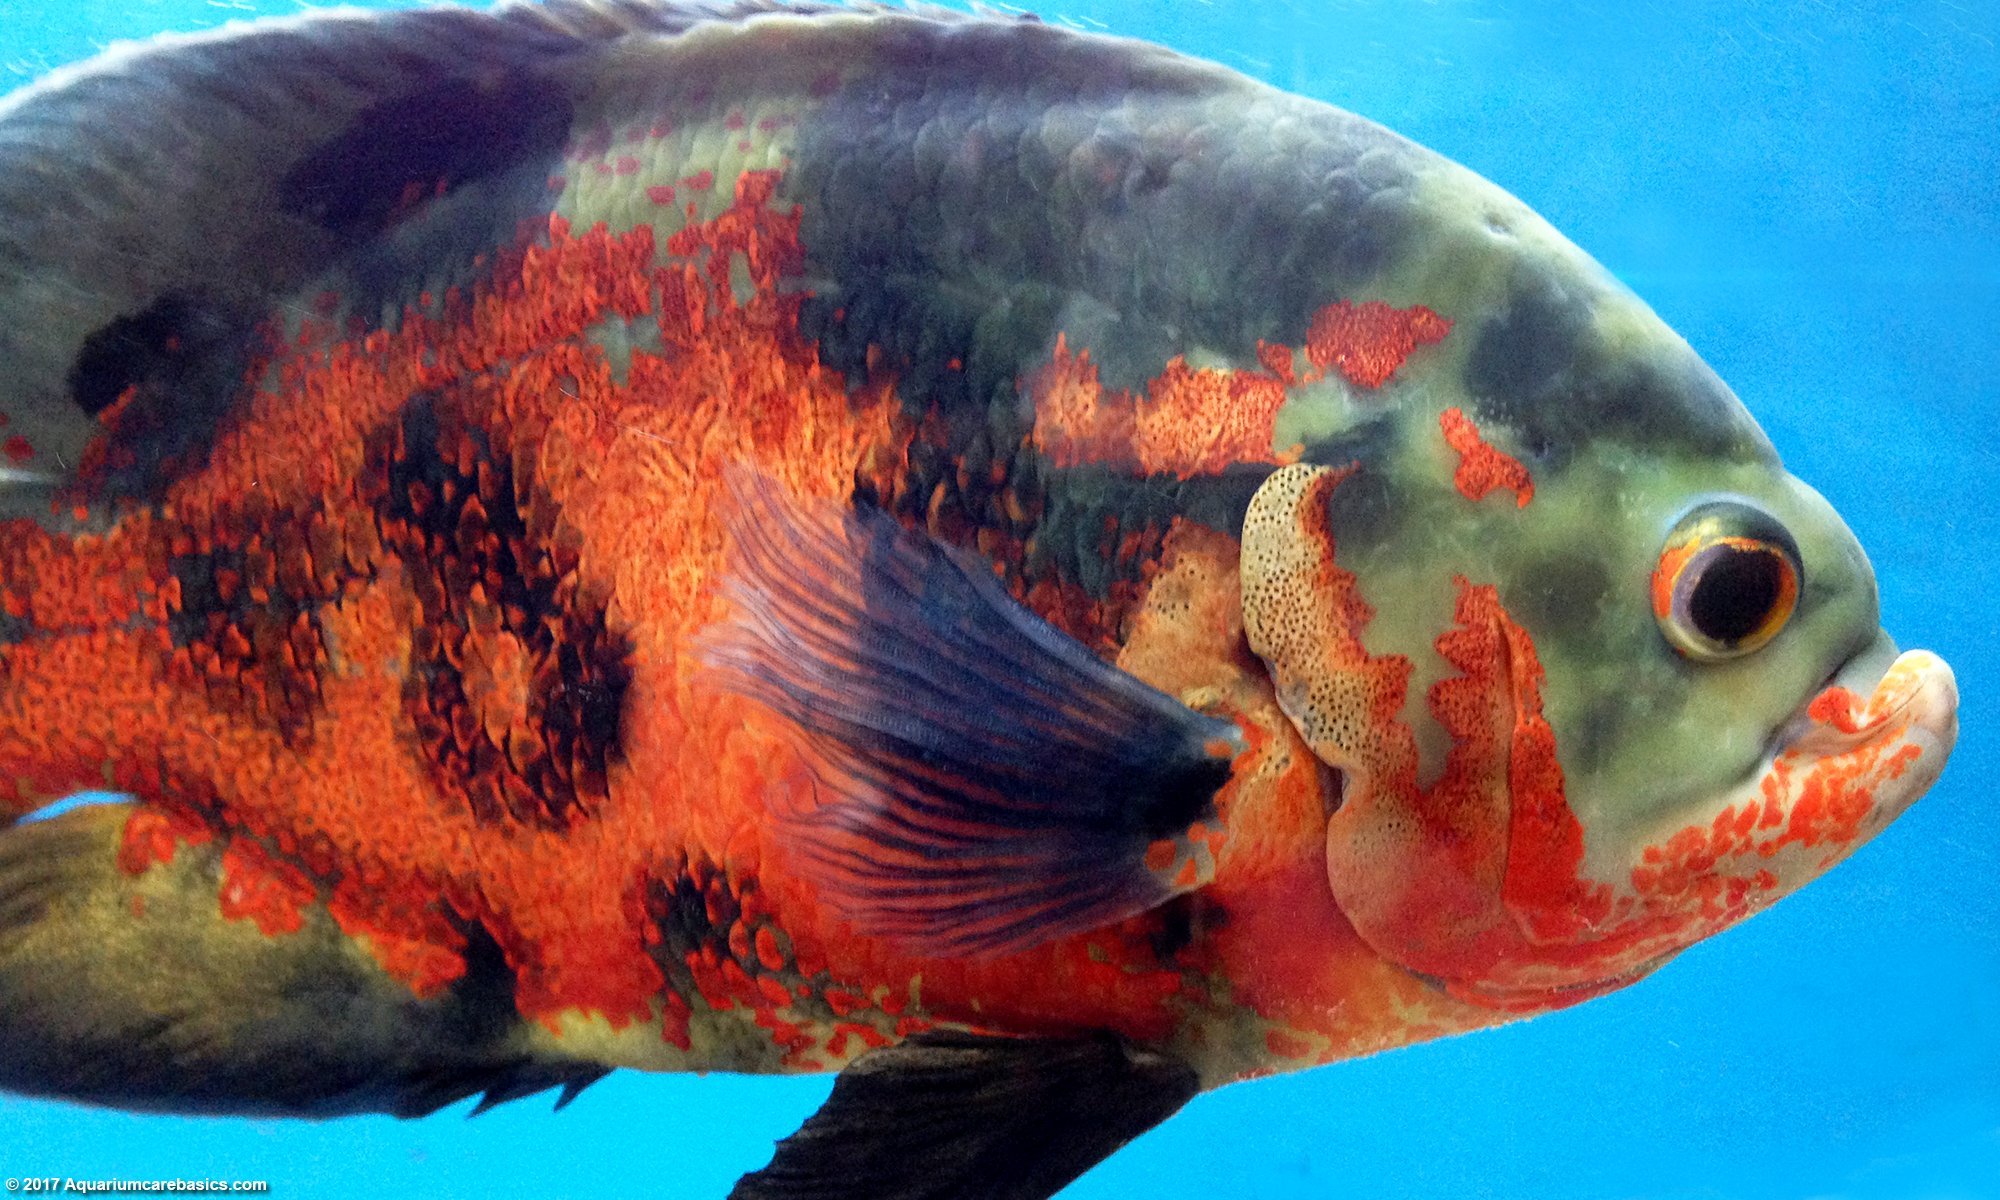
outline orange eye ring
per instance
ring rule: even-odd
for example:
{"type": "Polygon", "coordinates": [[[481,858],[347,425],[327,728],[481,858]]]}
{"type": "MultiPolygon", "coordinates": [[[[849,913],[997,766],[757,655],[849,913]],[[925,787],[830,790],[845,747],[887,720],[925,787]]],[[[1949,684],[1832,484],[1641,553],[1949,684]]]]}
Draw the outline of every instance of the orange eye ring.
{"type": "Polygon", "coordinates": [[[1664,637],[1683,655],[1698,662],[1718,662],[1749,655],[1770,642],[1786,624],[1795,610],[1804,577],[1797,546],[1779,523],[1761,510],[1737,501],[1718,501],[1699,507],[1682,518],[1668,538],[1652,577],[1652,605],[1664,637]]]}

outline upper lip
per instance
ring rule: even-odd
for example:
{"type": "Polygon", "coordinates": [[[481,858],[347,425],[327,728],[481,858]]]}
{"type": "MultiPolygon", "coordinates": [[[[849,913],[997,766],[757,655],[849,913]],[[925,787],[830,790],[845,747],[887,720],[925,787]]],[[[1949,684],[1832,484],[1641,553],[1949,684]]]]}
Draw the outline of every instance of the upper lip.
{"type": "Polygon", "coordinates": [[[1815,701],[1831,688],[1843,686],[1865,700],[1873,694],[1897,657],[1897,648],[1884,632],[1878,630],[1832,669],[1821,681],[1808,691],[1793,712],[1775,728],[1767,745],[1764,761],[1772,760],[1817,726],[1809,712],[1815,701]]]}

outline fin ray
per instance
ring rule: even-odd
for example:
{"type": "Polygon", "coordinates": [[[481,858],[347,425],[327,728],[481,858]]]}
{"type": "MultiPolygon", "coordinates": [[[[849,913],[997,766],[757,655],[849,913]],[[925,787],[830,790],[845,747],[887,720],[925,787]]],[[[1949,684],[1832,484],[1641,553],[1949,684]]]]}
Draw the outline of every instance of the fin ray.
{"type": "Polygon", "coordinates": [[[1230,765],[1217,746],[1241,744],[1233,725],[1194,712],[1096,657],[1008,596],[985,563],[907,529],[873,509],[842,514],[790,505],[769,481],[744,473],[732,478],[735,572],[724,590],[737,615],[705,636],[700,652],[722,682],[785,717],[817,781],[817,802],[778,814],[832,905],[868,932],[936,953],[999,954],[1119,920],[1157,905],[1178,890],[1143,865],[1147,847],[1207,814],[1230,765]]]}
{"type": "Polygon", "coordinates": [[[770,1165],[739,1180],[729,1200],[1044,1200],[1121,1146],[1171,1115],[1199,1091],[1195,1073],[1179,1061],[1106,1035],[1074,1039],[1002,1038],[960,1033],[932,1033],[871,1053],[841,1073],[827,1102],[800,1130],[780,1143],[770,1165]]]}

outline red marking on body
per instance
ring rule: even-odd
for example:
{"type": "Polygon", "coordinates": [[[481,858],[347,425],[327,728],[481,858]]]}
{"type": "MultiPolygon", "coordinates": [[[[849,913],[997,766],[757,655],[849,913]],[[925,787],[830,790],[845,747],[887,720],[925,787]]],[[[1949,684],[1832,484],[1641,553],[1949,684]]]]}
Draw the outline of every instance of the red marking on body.
{"type": "Polygon", "coordinates": [[[647,131],[647,137],[656,140],[666,138],[676,130],[673,121],[662,119],[654,122],[647,131]]]}
{"type": "Polygon", "coordinates": [[[295,933],[303,928],[305,907],[317,899],[317,888],[300,868],[273,856],[256,841],[240,837],[233,840],[223,854],[220,899],[220,913],[228,920],[252,919],[265,936],[295,933]]]}
{"type": "Polygon", "coordinates": [[[1088,350],[1073,355],[1060,334],[1051,363],[1029,377],[1027,387],[1035,399],[1035,444],[1058,467],[1095,463],[1184,477],[1217,473],[1237,462],[1285,462],[1291,455],[1275,453],[1271,445],[1273,419],[1286,398],[1283,384],[1274,377],[1257,373],[1190,368],[1178,355],[1147,385],[1143,396],[1103,388],[1088,350]]]}
{"type": "Polygon", "coordinates": [[[0,443],[0,449],[11,463],[18,466],[26,464],[33,460],[35,453],[31,443],[23,436],[16,434],[5,439],[4,443],[0,443]]]}
{"type": "Polygon", "coordinates": [[[1192,368],[1178,355],[1146,386],[1144,395],[1102,387],[1088,348],[1073,353],[1061,333],[1051,362],[1025,379],[1035,402],[1035,443],[1058,466],[1093,464],[1187,477],[1217,473],[1234,463],[1287,463],[1296,459],[1296,449],[1273,447],[1273,426],[1290,386],[1318,382],[1329,367],[1338,370],[1354,383],[1373,388],[1387,381],[1416,347],[1440,341],[1451,324],[1427,308],[1394,309],[1375,301],[1354,306],[1342,301],[1325,306],[1315,315],[1303,350],[1312,370],[1299,374],[1291,347],[1258,342],[1259,372],[1192,368]]]}
{"type": "Polygon", "coordinates": [[[1297,382],[1294,364],[1294,352],[1286,345],[1266,343],[1260,340],[1257,349],[1257,357],[1264,368],[1285,385],[1289,386],[1297,382]]]}
{"type": "Polygon", "coordinates": [[[796,124],[797,118],[794,114],[785,113],[762,117],[756,123],[756,129],[761,132],[769,133],[796,124]]]}
{"type": "Polygon", "coordinates": [[[638,173],[642,166],[635,156],[625,155],[615,159],[615,175],[624,176],[638,173]]]}
{"type": "Polygon", "coordinates": [[[602,158],[612,147],[614,140],[613,132],[608,122],[600,121],[594,125],[573,143],[567,155],[570,160],[579,162],[602,158]]]}
{"type": "Polygon", "coordinates": [[[122,834],[118,854],[119,868],[128,875],[138,876],[154,865],[171,864],[180,845],[197,846],[212,840],[212,830],[184,816],[141,807],[128,817],[122,834]]]}
{"type": "Polygon", "coordinates": [[[1451,330],[1451,322],[1422,305],[1400,310],[1375,300],[1355,305],[1345,301],[1337,301],[1320,309],[1314,316],[1305,343],[1305,356],[1320,372],[1332,367],[1357,386],[1376,389],[1388,381],[1417,347],[1440,342],[1451,330]]]}
{"type": "Polygon", "coordinates": [[[1266,1048],[1270,1054],[1277,1058],[1298,1061],[1307,1061],[1313,1056],[1313,1044],[1286,1030],[1274,1028],[1267,1031],[1265,1037],[1266,1048]]]}
{"type": "Polygon", "coordinates": [[[1487,443],[1471,420],[1456,406],[1441,412],[1440,423],[1446,442],[1460,457],[1454,476],[1455,487],[1469,500],[1477,502],[1495,490],[1509,490],[1515,494],[1517,508],[1525,508],[1533,497],[1533,481],[1527,469],[1517,460],[1487,443]]]}
{"type": "Polygon", "coordinates": [[[380,967],[422,999],[436,995],[465,975],[464,935],[432,907],[411,908],[407,902],[385,904],[361,880],[349,878],[335,887],[326,907],[343,934],[362,940],[380,967]]]}
{"type": "MultiPolygon", "coordinates": [[[[240,409],[197,465],[170,480],[162,508],[134,510],[101,535],[58,537],[27,521],[0,523],[0,600],[36,634],[0,652],[0,807],[106,781],[151,801],[171,796],[232,842],[230,913],[282,934],[318,903],[413,995],[434,996],[464,974],[463,928],[490,935],[515,977],[518,1010],[554,1030],[581,1012],[615,1030],[658,1019],[661,1041],[686,1048],[691,1004],[749,1015],[794,1064],[815,1053],[798,989],[823,989],[850,1050],[944,1023],[1032,1032],[1114,1028],[1138,1038],[1168,1038],[1210,984],[1160,955],[1160,914],[993,961],[921,960],[853,930],[791,872],[765,807],[811,780],[767,714],[708,685],[687,642],[730,610],[720,580],[728,541],[713,480],[747,462],[799,496],[836,503],[858,486],[890,496],[921,433],[903,413],[892,363],[852,381],[827,368],[797,328],[805,257],[798,206],[776,208],[777,172],[741,176],[726,211],[655,244],[649,229],[578,231],[556,218],[536,241],[493,254],[479,282],[383,329],[324,327],[276,342],[246,370],[240,409]],[[544,579],[557,624],[587,607],[624,648],[633,673],[618,729],[620,751],[568,823],[524,821],[536,798],[506,795],[550,732],[526,704],[533,646],[492,590],[438,595],[445,576],[512,537],[520,578],[544,579]],[[468,502],[457,525],[422,541],[407,517],[385,518],[385,468],[397,453],[432,453],[480,504],[513,493],[524,532],[488,529],[468,502]],[[647,896],[697,860],[730,883],[697,895],[716,936],[695,949],[666,950],[647,896]],[[228,603],[198,651],[169,634],[169,620],[194,602],[174,569],[192,556],[228,603]],[[657,326],[660,347],[614,373],[589,333],[613,318],[657,326]],[[434,445],[405,444],[401,416],[412,395],[426,395],[436,417],[434,445]],[[426,661],[464,681],[462,694],[424,693],[426,661]]],[[[1156,470],[1215,471],[1265,440],[1283,385],[1274,375],[1198,370],[1176,362],[1130,403],[1137,458],[1156,470]],[[1217,431],[1194,415],[1215,403],[1238,406],[1217,431]]],[[[1165,531],[1112,526],[1091,550],[1134,569],[1101,596],[1046,579],[1021,589],[1024,599],[1103,653],[1116,653],[1165,531]]],[[[1281,800],[1323,820],[1315,767],[1293,762],[1281,800]]],[[[1248,853],[1219,825],[1200,834],[1212,853],[1248,853]]],[[[907,519],[950,522],[950,507],[917,497],[907,519]]],[[[992,494],[1032,526],[1042,499],[992,494]]],[[[1352,945],[1326,903],[1310,919],[1352,945]]],[[[405,489],[398,511],[446,499],[405,489]]],[[[1216,633],[1217,654],[1243,656],[1237,642],[1216,633]]]]}
{"type": "Polygon", "coordinates": [[[1681,574],[1702,548],[1700,542],[1691,541],[1681,544],[1667,546],[1650,577],[1650,591],[1655,617],[1663,619],[1672,614],[1675,586],[1681,574]]]}
{"type": "Polygon", "coordinates": [[[766,970],[774,972],[784,969],[787,965],[787,959],[780,946],[775,930],[770,925],[759,927],[755,940],[755,945],[758,961],[766,970]]]}
{"type": "Polygon", "coordinates": [[[725,129],[732,132],[744,130],[748,124],[745,114],[739,110],[732,110],[727,114],[723,123],[725,129]]]}
{"type": "Polygon", "coordinates": [[[1858,733],[1868,725],[1865,701],[1847,688],[1836,686],[1826,689],[1817,695],[1808,706],[1808,715],[1814,721],[1831,726],[1843,733],[1858,733]]]}
{"type": "Polygon", "coordinates": [[[394,224],[407,218],[422,206],[447,194],[451,185],[448,177],[438,177],[433,179],[418,179],[406,181],[398,197],[387,216],[387,224],[394,224]]]}
{"type": "Polygon", "coordinates": [[[702,191],[712,190],[715,178],[713,170],[704,170],[680,180],[680,186],[689,190],[702,191]]]}
{"type": "Polygon", "coordinates": [[[1870,700],[1864,711],[1851,694],[1832,688],[1809,705],[1808,715],[1829,733],[1856,740],[1807,758],[1787,751],[1773,762],[1754,801],[1735,803],[1640,848],[1628,879],[1602,880],[1587,874],[1584,827],[1568,804],[1553,731],[1542,714],[1543,672],[1532,640],[1501,606],[1495,588],[1459,580],[1453,625],[1434,644],[1456,673],[1430,687],[1426,707],[1451,740],[1438,780],[1420,784],[1413,738],[1401,719],[1409,665],[1397,656],[1371,654],[1361,638],[1373,615],[1340,565],[1323,515],[1330,494],[1345,474],[1320,468],[1274,500],[1284,515],[1253,506],[1243,542],[1259,554],[1256,603],[1245,602],[1254,644],[1270,663],[1318,757],[1346,772],[1345,801],[1328,823],[1327,865],[1335,899],[1358,933],[1387,960],[1443,982],[1454,994],[1498,1009],[1532,1011],[1571,1004],[1628,983],[1674,952],[1739,920],[1778,893],[1823,870],[1865,837],[1878,813],[1877,789],[1901,776],[1923,753],[1894,721],[1894,701],[1870,700]]]}
{"type": "Polygon", "coordinates": [[[1344,802],[1328,823],[1328,871],[1336,901],[1362,937],[1389,960],[1445,982],[1456,994],[1500,1007],[1547,1007],[1570,1003],[1625,981],[1615,975],[1642,966],[1660,926],[1606,928],[1615,915],[1610,886],[1581,877],[1582,829],[1566,803],[1552,732],[1539,711],[1542,674],[1532,641],[1501,607],[1494,588],[1459,580],[1453,625],[1434,644],[1457,673],[1431,686],[1426,706],[1451,739],[1441,774],[1429,787],[1420,784],[1414,734],[1401,718],[1411,666],[1401,656],[1372,654],[1361,639],[1374,613],[1359,595],[1353,574],[1340,567],[1323,513],[1345,473],[1320,468],[1308,476],[1282,513],[1257,514],[1257,543],[1273,573],[1257,601],[1257,639],[1282,688],[1307,697],[1300,719],[1318,757],[1348,773],[1344,802]]]}
{"type": "Polygon", "coordinates": [[[677,194],[675,188],[671,185],[651,185],[646,188],[646,195],[652,203],[660,205],[670,204],[674,202],[677,194]]]}

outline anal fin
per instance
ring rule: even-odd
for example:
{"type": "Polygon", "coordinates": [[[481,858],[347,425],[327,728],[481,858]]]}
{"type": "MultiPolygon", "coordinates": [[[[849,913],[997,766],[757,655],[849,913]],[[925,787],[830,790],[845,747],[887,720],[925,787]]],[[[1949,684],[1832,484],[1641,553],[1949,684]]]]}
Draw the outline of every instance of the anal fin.
{"type": "Polygon", "coordinates": [[[799,1131],[779,1144],[771,1165],[740,1180],[729,1200],[1043,1200],[1131,1140],[1173,1114],[1199,1091],[1196,1076],[1184,1063],[1105,1034],[1078,1038],[1006,1038],[933,1032],[871,1053],[842,1072],[828,1101],[799,1131]]]}

